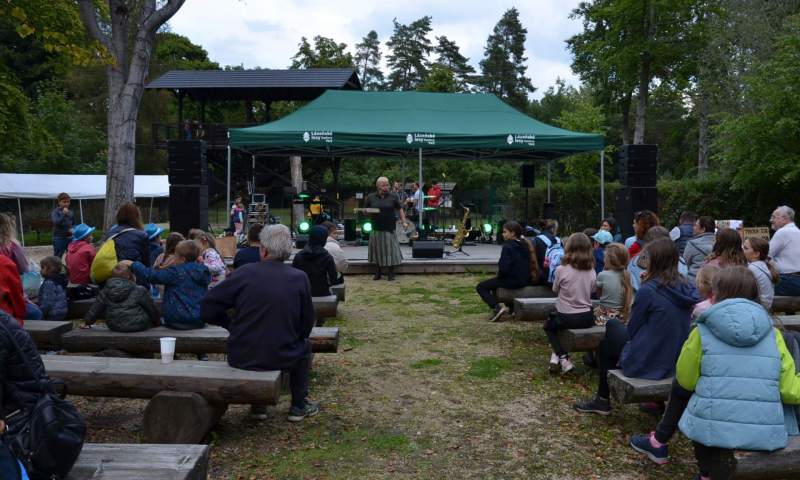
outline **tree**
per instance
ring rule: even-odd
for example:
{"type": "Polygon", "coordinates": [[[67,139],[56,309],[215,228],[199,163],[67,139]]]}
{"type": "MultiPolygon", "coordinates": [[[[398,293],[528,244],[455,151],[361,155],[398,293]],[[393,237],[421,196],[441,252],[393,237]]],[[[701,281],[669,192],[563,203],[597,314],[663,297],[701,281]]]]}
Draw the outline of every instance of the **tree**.
{"type": "Polygon", "coordinates": [[[449,40],[446,36],[443,35],[437,38],[438,45],[434,47],[434,51],[438,56],[436,64],[443,66],[449,69],[455,78],[458,87],[458,91],[466,92],[470,91],[469,84],[474,82],[475,69],[467,62],[470,60],[462,55],[458,46],[454,41],[449,40]]]}
{"type": "Polygon", "coordinates": [[[315,36],[313,48],[308,42],[306,37],[302,37],[298,47],[298,51],[292,58],[292,65],[289,67],[293,69],[326,68],[353,68],[353,57],[347,50],[347,45],[344,43],[338,43],[331,38],[320,36],[315,36]]]}
{"type": "Polygon", "coordinates": [[[418,91],[429,92],[452,93],[463,91],[453,71],[448,67],[438,64],[433,64],[427,77],[417,89],[418,91]]]}
{"type": "Polygon", "coordinates": [[[429,65],[428,56],[433,49],[428,36],[432,29],[430,16],[425,16],[407,25],[401,24],[395,19],[393,20],[394,28],[393,34],[386,44],[392,52],[387,56],[387,64],[391,70],[388,77],[389,81],[389,88],[393,90],[413,90],[424,81],[428,74],[429,65]]]}
{"type": "Polygon", "coordinates": [[[528,106],[528,94],[535,91],[530,79],[525,75],[527,70],[524,44],[527,32],[519,20],[519,11],[515,8],[511,8],[505,12],[494,28],[492,34],[488,37],[484,52],[484,58],[480,63],[482,75],[480,83],[485,92],[492,93],[514,107],[523,110],[528,106]]]}
{"type": "Polygon", "coordinates": [[[561,115],[563,111],[574,109],[579,95],[578,91],[574,87],[566,85],[565,79],[557,78],[554,86],[549,86],[541,99],[537,101],[535,100],[530,103],[529,110],[530,115],[539,120],[545,123],[551,124],[561,115]]]}
{"type": "Polygon", "coordinates": [[[382,55],[380,51],[380,42],[376,31],[372,30],[363,38],[361,43],[355,45],[356,50],[354,58],[361,84],[364,90],[381,90],[384,85],[384,75],[380,68],[380,61],[382,55]]]}
{"type": "Polygon", "coordinates": [[[90,37],[102,45],[111,59],[107,67],[108,87],[107,133],[108,137],[107,190],[104,214],[104,228],[114,225],[116,211],[125,202],[133,200],[133,184],[135,168],[135,142],[138,112],[149,67],[155,35],[159,28],[177,12],[186,0],[167,0],[158,7],[156,0],[142,0],[136,3],[122,0],[107,0],[108,12],[101,11],[93,0],[79,0],[80,17],[90,37]]]}

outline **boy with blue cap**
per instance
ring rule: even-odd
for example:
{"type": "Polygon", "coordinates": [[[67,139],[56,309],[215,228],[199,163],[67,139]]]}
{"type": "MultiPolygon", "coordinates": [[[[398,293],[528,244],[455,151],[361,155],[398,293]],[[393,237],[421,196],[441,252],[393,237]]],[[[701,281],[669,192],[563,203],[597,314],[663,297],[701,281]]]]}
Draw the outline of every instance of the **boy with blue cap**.
{"type": "Polygon", "coordinates": [[[65,261],[67,267],[69,284],[67,291],[70,300],[75,300],[95,297],[97,293],[97,289],[90,286],[93,283],[90,276],[92,263],[96,255],[96,250],[92,242],[92,234],[96,229],[84,223],[74,226],[72,239],[68,246],[65,261]]]}
{"type": "Polygon", "coordinates": [[[161,242],[160,234],[165,230],[153,223],[150,223],[145,226],[144,230],[148,237],[150,252],[150,264],[153,265],[158,256],[164,252],[164,248],[161,242]]]}

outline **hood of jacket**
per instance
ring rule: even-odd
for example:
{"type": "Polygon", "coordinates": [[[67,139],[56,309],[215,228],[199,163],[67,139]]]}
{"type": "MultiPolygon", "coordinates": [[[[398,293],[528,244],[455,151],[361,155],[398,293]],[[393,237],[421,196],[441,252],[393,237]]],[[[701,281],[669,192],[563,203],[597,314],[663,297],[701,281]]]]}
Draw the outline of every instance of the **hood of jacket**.
{"type": "Polygon", "coordinates": [[[83,240],[74,241],[69,243],[67,249],[68,253],[74,254],[80,250],[87,247],[91,245],[90,243],[82,239],[83,240]]]}
{"type": "MultiPolygon", "coordinates": [[[[671,302],[683,309],[692,307],[701,300],[700,299],[696,287],[691,283],[684,281],[680,281],[674,286],[669,286],[656,283],[656,288],[658,293],[668,297],[671,302]]],[[[654,282],[652,280],[646,283],[654,282]]]]}
{"type": "Polygon", "coordinates": [[[45,278],[54,282],[58,285],[65,289],[67,288],[68,284],[68,278],[66,273],[57,273],[59,274],[50,275],[45,278]]]}
{"type": "Polygon", "coordinates": [[[306,244],[306,245],[301,252],[302,256],[308,259],[315,259],[322,256],[329,255],[328,251],[322,246],[306,244]]]}
{"type": "Polygon", "coordinates": [[[697,319],[697,324],[703,324],[719,339],[729,345],[737,347],[749,347],[755,345],[773,329],[772,321],[767,311],[759,304],[743,298],[733,298],[714,304],[697,319]]]}
{"type": "Polygon", "coordinates": [[[130,295],[131,291],[137,287],[137,283],[124,278],[113,277],[106,282],[104,289],[105,293],[110,300],[116,303],[120,303],[126,300],[130,295]]]}
{"type": "Polygon", "coordinates": [[[184,264],[184,269],[191,280],[199,285],[206,287],[211,281],[211,273],[205,265],[195,262],[192,262],[184,264]]]}

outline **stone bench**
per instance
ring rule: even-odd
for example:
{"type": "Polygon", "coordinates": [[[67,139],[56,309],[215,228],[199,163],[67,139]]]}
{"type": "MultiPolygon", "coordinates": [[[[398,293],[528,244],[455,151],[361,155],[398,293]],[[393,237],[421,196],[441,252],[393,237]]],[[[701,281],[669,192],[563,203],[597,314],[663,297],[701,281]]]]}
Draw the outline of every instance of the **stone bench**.
{"type": "Polygon", "coordinates": [[[62,336],[73,329],[73,323],[69,321],[26,320],[23,325],[23,329],[28,332],[31,338],[39,348],[51,348],[56,349],[61,348],[62,336]]]}
{"type": "Polygon", "coordinates": [[[605,337],[605,326],[593,326],[593,327],[582,329],[573,329],[561,330],[558,334],[559,340],[563,348],[568,352],[583,352],[594,351],[598,348],[600,343],[605,337]]]}
{"type": "Polygon", "coordinates": [[[654,380],[626,377],[621,370],[610,370],[608,373],[608,380],[611,396],[617,403],[633,403],[666,401],[672,387],[673,377],[660,380],[654,380]]]}
{"type": "Polygon", "coordinates": [[[775,296],[773,300],[772,311],[777,312],[781,312],[787,314],[793,314],[800,311],[800,296],[775,296]]]}
{"type": "Polygon", "coordinates": [[[315,318],[317,326],[322,326],[327,318],[332,318],[337,315],[338,303],[337,295],[329,295],[331,296],[317,297],[312,297],[315,318]]]}
{"type": "Polygon", "coordinates": [[[496,297],[499,303],[503,303],[509,306],[513,306],[514,299],[519,298],[553,298],[556,296],[553,292],[551,287],[543,286],[528,286],[518,289],[512,289],[498,288],[496,292],[496,297]]]}
{"type": "MultiPolygon", "coordinates": [[[[513,303],[514,319],[524,321],[543,321],[548,317],[550,313],[555,311],[556,298],[515,298],[513,303]]],[[[597,305],[597,300],[593,300],[593,307],[597,305]]]]}
{"type": "Polygon", "coordinates": [[[166,444],[97,444],[85,443],[81,453],[66,480],[134,480],[138,479],[157,480],[206,480],[208,476],[209,456],[210,447],[206,445],[166,444]]]}
{"type": "Polygon", "coordinates": [[[345,302],[345,284],[344,283],[340,284],[331,286],[330,290],[331,290],[332,294],[336,295],[337,299],[341,302],[345,302]]]}
{"type": "MultiPolygon", "coordinates": [[[[227,343],[229,332],[221,327],[209,325],[201,329],[189,330],[175,330],[164,327],[157,327],[145,331],[124,333],[111,331],[106,326],[96,325],[89,329],[75,329],[62,336],[62,347],[69,352],[95,352],[111,349],[133,354],[152,354],[160,352],[160,337],[176,337],[176,353],[227,353],[227,343]]],[[[338,352],[339,327],[315,327],[312,331],[310,337],[312,352],[319,353],[338,352]]]]}
{"type": "Polygon", "coordinates": [[[250,371],[233,368],[224,362],[183,360],[165,364],[153,359],[122,358],[53,355],[42,357],[46,371],[53,378],[63,380],[72,395],[87,396],[151,399],[144,413],[144,437],[150,443],[196,443],[202,440],[225,412],[228,404],[276,404],[281,391],[281,371],[250,371]]]}
{"type": "Polygon", "coordinates": [[[736,470],[732,478],[738,480],[760,480],[779,479],[800,478],[800,436],[791,436],[786,448],[772,452],[761,452],[737,450],[733,453],[736,461],[736,470]]]}

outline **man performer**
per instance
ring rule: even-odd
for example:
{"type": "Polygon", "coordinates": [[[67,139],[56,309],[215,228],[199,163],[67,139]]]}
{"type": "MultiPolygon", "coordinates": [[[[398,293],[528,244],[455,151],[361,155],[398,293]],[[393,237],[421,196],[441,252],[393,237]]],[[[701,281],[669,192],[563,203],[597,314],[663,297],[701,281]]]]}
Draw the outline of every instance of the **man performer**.
{"type": "Polygon", "coordinates": [[[379,177],[376,182],[377,191],[368,195],[364,204],[364,208],[378,208],[380,213],[370,213],[373,226],[373,231],[369,238],[368,261],[376,265],[376,270],[373,280],[380,280],[383,267],[387,267],[387,280],[391,281],[395,279],[394,267],[402,262],[402,254],[400,250],[399,242],[395,234],[396,222],[394,213],[398,213],[404,228],[408,227],[408,223],[398,197],[390,191],[389,182],[386,177],[379,177]]]}
{"type": "Polygon", "coordinates": [[[441,188],[437,180],[433,180],[432,184],[427,193],[427,205],[431,209],[427,211],[429,219],[429,223],[435,231],[439,220],[438,215],[438,209],[441,203],[441,188]]]}
{"type": "Polygon", "coordinates": [[[775,287],[775,295],[796,296],[800,295],[800,231],[795,223],[795,211],[787,206],[779,206],[773,212],[770,220],[775,233],[769,243],[769,254],[772,258],[780,274],[780,280],[775,287]]]}

